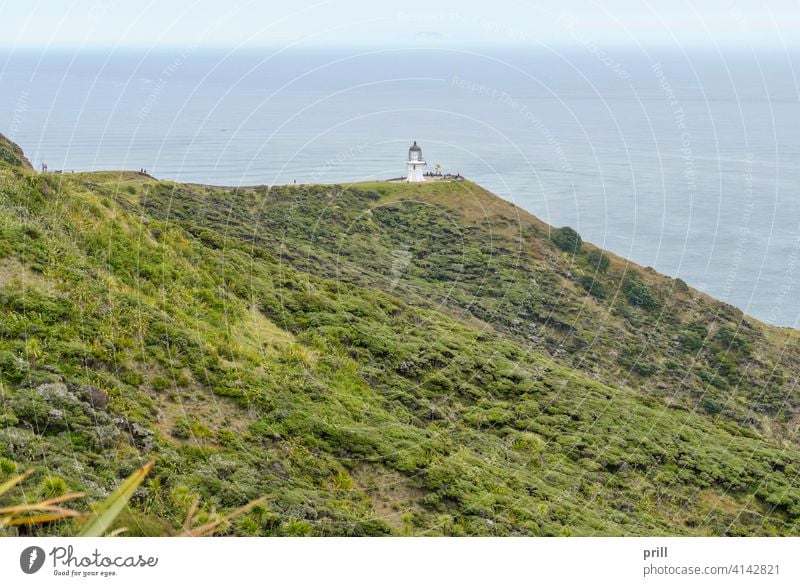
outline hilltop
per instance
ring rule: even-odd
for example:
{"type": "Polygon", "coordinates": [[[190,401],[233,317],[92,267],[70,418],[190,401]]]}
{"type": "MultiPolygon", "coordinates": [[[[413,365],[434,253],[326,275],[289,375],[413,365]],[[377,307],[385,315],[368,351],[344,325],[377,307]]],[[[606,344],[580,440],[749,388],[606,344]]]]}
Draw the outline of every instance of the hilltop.
{"type": "Polygon", "coordinates": [[[17,146],[2,139],[0,175],[0,476],[35,465],[41,495],[77,490],[100,497],[153,454],[157,464],[122,523],[134,534],[163,535],[179,528],[196,498],[200,500],[198,522],[267,494],[274,499],[229,523],[226,533],[243,535],[797,535],[800,516],[800,446],[798,442],[800,347],[796,331],[768,326],[675,280],[594,247],[569,228],[554,228],[469,181],[419,184],[370,183],[229,188],[180,184],[129,172],[37,174],[17,146]]]}

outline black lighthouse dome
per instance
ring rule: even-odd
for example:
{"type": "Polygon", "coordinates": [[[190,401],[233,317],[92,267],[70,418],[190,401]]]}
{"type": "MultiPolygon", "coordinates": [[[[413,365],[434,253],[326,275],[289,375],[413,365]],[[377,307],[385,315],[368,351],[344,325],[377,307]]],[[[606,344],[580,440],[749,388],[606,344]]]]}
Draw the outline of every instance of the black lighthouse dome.
{"type": "Polygon", "coordinates": [[[409,149],[409,154],[408,161],[421,161],[422,159],[421,149],[415,140],[413,144],[409,149]]]}

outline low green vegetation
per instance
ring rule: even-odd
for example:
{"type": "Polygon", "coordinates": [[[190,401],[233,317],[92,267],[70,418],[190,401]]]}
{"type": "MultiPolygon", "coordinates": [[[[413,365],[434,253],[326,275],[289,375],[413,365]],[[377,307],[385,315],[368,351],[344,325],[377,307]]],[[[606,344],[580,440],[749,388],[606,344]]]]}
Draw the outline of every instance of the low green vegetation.
{"type": "Polygon", "coordinates": [[[638,273],[634,270],[628,270],[622,280],[622,290],[626,298],[631,305],[641,307],[645,309],[653,309],[657,306],[657,302],[649,288],[638,273]]]}
{"type": "Polygon", "coordinates": [[[560,249],[570,253],[576,253],[580,251],[582,244],[582,240],[579,234],[573,229],[568,226],[552,230],[551,238],[554,244],[560,249]]]}
{"type": "Polygon", "coordinates": [[[607,292],[605,287],[600,280],[591,275],[582,275],[578,280],[579,284],[591,295],[596,298],[601,300],[606,298],[607,292]]]}
{"type": "MultiPolygon", "coordinates": [[[[172,535],[212,525],[217,533],[245,535],[796,535],[800,512],[800,448],[796,443],[798,352],[797,332],[768,327],[684,285],[586,245],[572,229],[550,227],[471,183],[317,185],[229,189],[161,182],[129,172],[41,175],[18,163],[0,168],[0,484],[31,467],[35,472],[0,496],[0,507],[81,493],[69,505],[79,512],[108,497],[153,456],[157,464],[132,492],[128,506],[103,531],[125,526],[128,535],[172,535]]],[[[74,522],[0,528],[5,533],[61,534],[75,531],[74,522]]]]}

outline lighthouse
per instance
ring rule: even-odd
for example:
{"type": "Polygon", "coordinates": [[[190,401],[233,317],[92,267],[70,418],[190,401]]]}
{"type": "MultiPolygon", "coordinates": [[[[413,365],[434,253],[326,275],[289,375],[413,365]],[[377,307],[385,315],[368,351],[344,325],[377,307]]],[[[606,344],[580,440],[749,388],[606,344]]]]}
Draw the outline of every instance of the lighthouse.
{"type": "Polygon", "coordinates": [[[415,140],[413,144],[409,149],[407,164],[407,173],[406,182],[424,182],[425,180],[423,172],[423,168],[426,166],[426,162],[423,160],[421,148],[417,144],[415,140]]]}

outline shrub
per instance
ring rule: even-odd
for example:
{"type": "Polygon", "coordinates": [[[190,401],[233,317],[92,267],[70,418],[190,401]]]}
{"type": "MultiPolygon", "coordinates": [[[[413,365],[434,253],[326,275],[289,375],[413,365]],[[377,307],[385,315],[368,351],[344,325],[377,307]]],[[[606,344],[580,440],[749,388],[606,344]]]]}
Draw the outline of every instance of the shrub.
{"type": "Polygon", "coordinates": [[[162,376],[158,375],[152,378],[151,384],[154,390],[158,391],[162,391],[167,389],[172,386],[169,380],[162,376]]]}
{"type": "Polygon", "coordinates": [[[282,523],[279,529],[279,533],[281,536],[294,537],[303,537],[312,535],[313,530],[312,526],[306,521],[294,520],[289,520],[289,521],[282,523]]]}
{"type": "Polygon", "coordinates": [[[353,534],[357,536],[382,536],[391,535],[391,528],[383,521],[379,519],[365,519],[367,520],[362,520],[357,523],[355,528],[353,534]]]}
{"type": "Polygon", "coordinates": [[[343,471],[339,471],[336,475],[331,482],[333,488],[339,490],[352,490],[355,486],[355,484],[350,476],[347,472],[343,471]]]}
{"type": "Polygon", "coordinates": [[[29,365],[26,361],[10,352],[4,351],[0,351],[0,374],[6,381],[15,382],[19,382],[25,378],[29,370],[29,365]]]}
{"type": "Polygon", "coordinates": [[[49,498],[53,498],[61,496],[67,493],[69,489],[67,484],[63,478],[55,476],[48,476],[43,479],[40,490],[42,496],[49,498]]]}
{"type": "Polygon", "coordinates": [[[610,258],[598,249],[594,249],[589,251],[586,256],[588,265],[599,272],[604,273],[607,271],[610,265],[610,258]]]}
{"type": "Polygon", "coordinates": [[[650,291],[649,287],[643,282],[639,274],[634,271],[628,271],[625,276],[622,283],[622,289],[629,303],[632,305],[641,307],[645,309],[651,309],[657,306],[656,302],[650,291]]]}
{"type": "Polygon", "coordinates": [[[218,429],[217,432],[217,441],[221,444],[225,446],[235,446],[238,444],[239,440],[235,433],[228,429],[218,429]]]}
{"type": "Polygon", "coordinates": [[[720,400],[716,398],[707,396],[701,400],[701,406],[707,414],[716,415],[722,412],[724,408],[724,403],[720,400]]]}
{"type": "Polygon", "coordinates": [[[144,377],[139,373],[133,370],[129,370],[122,373],[119,377],[120,381],[131,386],[136,387],[142,385],[144,381],[144,377]]]}
{"type": "Polygon", "coordinates": [[[553,230],[551,234],[551,241],[559,248],[567,252],[574,253],[579,252],[582,244],[582,240],[580,236],[575,230],[570,227],[564,227],[553,230]]]}
{"type": "Polygon", "coordinates": [[[603,284],[593,277],[589,275],[582,275],[578,280],[578,282],[589,294],[598,299],[603,299],[608,295],[603,284]]]}
{"type": "Polygon", "coordinates": [[[729,386],[726,380],[720,376],[707,370],[703,369],[698,372],[698,375],[703,382],[707,385],[711,385],[721,390],[725,390],[729,388],[729,386]]]}
{"type": "Polygon", "coordinates": [[[4,478],[16,473],[17,471],[17,467],[16,463],[8,459],[4,458],[0,458],[0,477],[4,478]]]}
{"type": "Polygon", "coordinates": [[[682,332],[679,336],[679,340],[683,348],[691,352],[697,352],[703,345],[705,336],[698,332],[690,329],[682,332]]]}
{"type": "Polygon", "coordinates": [[[742,332],[739,332],[733,327],[727,324],[720,327],[715,337],[718,342],[726,349],[747,350],[747,345],[742,332]]]}
{"type": "Polygon", "coordinates": [[[170,432],[172,436],[178,439],[188,439],[191,437],[192,431],[191,425],[189,421],[185,419],[180,419],[175,422],[173,427],[170,432]]]}
{"type": "Polygon", "coordinates": [[[648,361],[646,357],[642,359],[634,362],[631,367],[632,371],[641,376],[647,377],[652,375],[656,373],[657,369],[653,363],[648,361]]]}
{"type": "Polygon", "coordinates": [[[7,146],[3,144],[0,144],[0,161],[14,166],[21,166],[22,162],[18,156],[7,146]]]}

